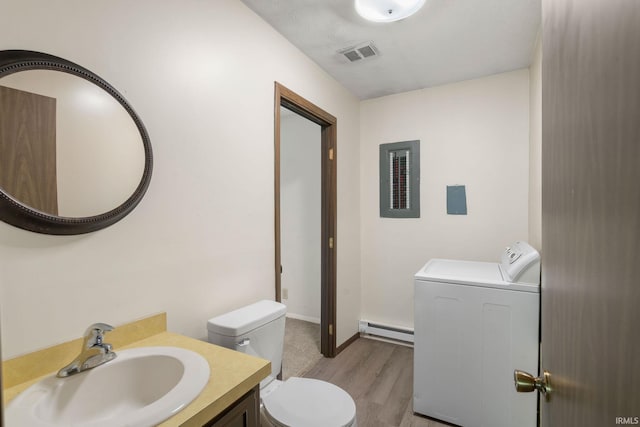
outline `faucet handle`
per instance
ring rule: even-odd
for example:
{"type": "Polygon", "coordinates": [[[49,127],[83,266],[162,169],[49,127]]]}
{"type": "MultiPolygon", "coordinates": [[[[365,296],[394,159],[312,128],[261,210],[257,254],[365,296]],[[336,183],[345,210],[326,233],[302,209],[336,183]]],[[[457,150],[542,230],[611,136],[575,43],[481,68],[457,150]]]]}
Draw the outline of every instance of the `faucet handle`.
{"type": "Polygon", "coordinates": [[[111,331],[115,329],[114,327],[105,323],[93,323],[85,332],[85,336],[89,336],[91,334],[98,334],[102,335],[103,333],[111,331]]]}
{"type": "Polygon", "coordinates": [[[113,326],[103,323],[94,323],[86,330],[84,335],[85,339],[86,346],[90,347],[94,345],[102,345],[102,341],[104,333],[111,331],[115,329],[113,326]]]}

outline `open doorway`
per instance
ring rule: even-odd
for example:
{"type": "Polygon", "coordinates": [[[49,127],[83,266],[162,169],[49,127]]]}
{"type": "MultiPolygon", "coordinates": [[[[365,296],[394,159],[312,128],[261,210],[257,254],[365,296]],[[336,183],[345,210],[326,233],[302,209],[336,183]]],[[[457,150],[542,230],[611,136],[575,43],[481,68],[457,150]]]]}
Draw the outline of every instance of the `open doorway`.
{"type": "Polygon", "coordinates": [[[302,376],[322,358],[320,333],[321,311],[321,126],[281,105],[280,116],[280,207],[281,291],[282,303],[287,306],[282,375],[282,380],[302,376]]]}
{"type": "MultiPolygon", "coordinates": [[[[282,277],[290,268],[293,273],[300,265],[283,266],[283,231],[282,227],[283,213],[282,187],[281,182],[283,175],[282,159],[292,153],[283,154],[281,127],[282,123],[282,111],[289,111],[319,126],[319,140],[315,149],[308,155],[319,164],[319,214],[318,218],[319,236],[314,248],[310,249],[306,257],[313,257],[314,249],[319,259],[319,268],[314,274],[312,269],[298,273],[298,277],[309,275],[319,275],[319,293],[316,292],[316,300],[319,294],[320,338],[321,353],[326,357],[334,357],[336,353],[335,325],[336,315],[336,167],[336,119],[328,113],[276,82],[275,86],[274,131],[275,165],[274,170],[275,192],[275,265],[276,301],[283,302],[283,294],[282,277]]],[[[309,292],[308,301],[313,299],[313,292],[309,292]]],[[[301,263],[299,258],[290,262],[301,263]]],[[[285,203],[292,201],[288,198],[285,203]]],[[[284,237],[288,238],[286,231],[284,237]]],[[[289,170],[283,172],[288,174],[289,170]]]]}

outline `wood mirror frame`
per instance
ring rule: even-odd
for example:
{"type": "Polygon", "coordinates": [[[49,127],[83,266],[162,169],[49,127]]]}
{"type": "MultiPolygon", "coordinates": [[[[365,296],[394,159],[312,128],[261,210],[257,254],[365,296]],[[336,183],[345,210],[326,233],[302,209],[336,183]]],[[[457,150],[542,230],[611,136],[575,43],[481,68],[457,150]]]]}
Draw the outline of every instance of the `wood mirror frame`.
{"type": "Polygon", "coordinates": [[[0,220],[17,227],[42,234],[65,235],[83,234],[99,230],[109,226],[120,220],[132,211],[142,199],[150,182],[153,164],[152,151],[149,137],[142,122],[133,109],[119,92],[104,80],[88,70],[76,64],[58,57],[44,53],[22,50],[5,50],[0,52],[0,78],[22,71],[33,70],[52,70],[67,73],[86,80],[102,89],[113,97],[127,112],[135,124],[140,134],[144,150],[145,162],[141,180],[133,193],[121,204],[106,212],[92,216],[82,217],[72,217],[58,216],[42,212],[21,202],[0,187],[0,220]]]}

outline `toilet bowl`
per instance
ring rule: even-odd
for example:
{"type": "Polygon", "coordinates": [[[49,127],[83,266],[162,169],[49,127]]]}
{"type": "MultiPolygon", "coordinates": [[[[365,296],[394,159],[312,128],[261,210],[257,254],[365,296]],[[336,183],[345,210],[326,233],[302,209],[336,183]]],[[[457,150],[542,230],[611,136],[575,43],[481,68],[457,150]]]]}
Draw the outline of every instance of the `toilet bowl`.
{"type": "Polygon", "coordinates": [[[260,383],[261,413],[262,427],[353,427],[357,426],[355,402],[347,392],[331,383],[314,379],[292,377],[283,382],[275,379],[281,368],[284,337],[286,306],[277,302],[264,300],[210,319],[207,326],[209,342],[270,360],[272,368],[272,374],[260,383]]]}

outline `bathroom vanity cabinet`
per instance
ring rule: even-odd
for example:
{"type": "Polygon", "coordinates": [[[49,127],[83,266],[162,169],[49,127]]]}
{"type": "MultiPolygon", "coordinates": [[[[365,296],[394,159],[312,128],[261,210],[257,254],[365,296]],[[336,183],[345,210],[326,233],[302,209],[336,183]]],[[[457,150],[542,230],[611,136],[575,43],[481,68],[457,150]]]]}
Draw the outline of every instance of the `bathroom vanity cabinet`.
{"type": "Polygon", "coordinates": [[[260,427],[259,408],[259,386],[256,386],[219,415],[214,419],[205,425],[204,427],[260,427]]]}

